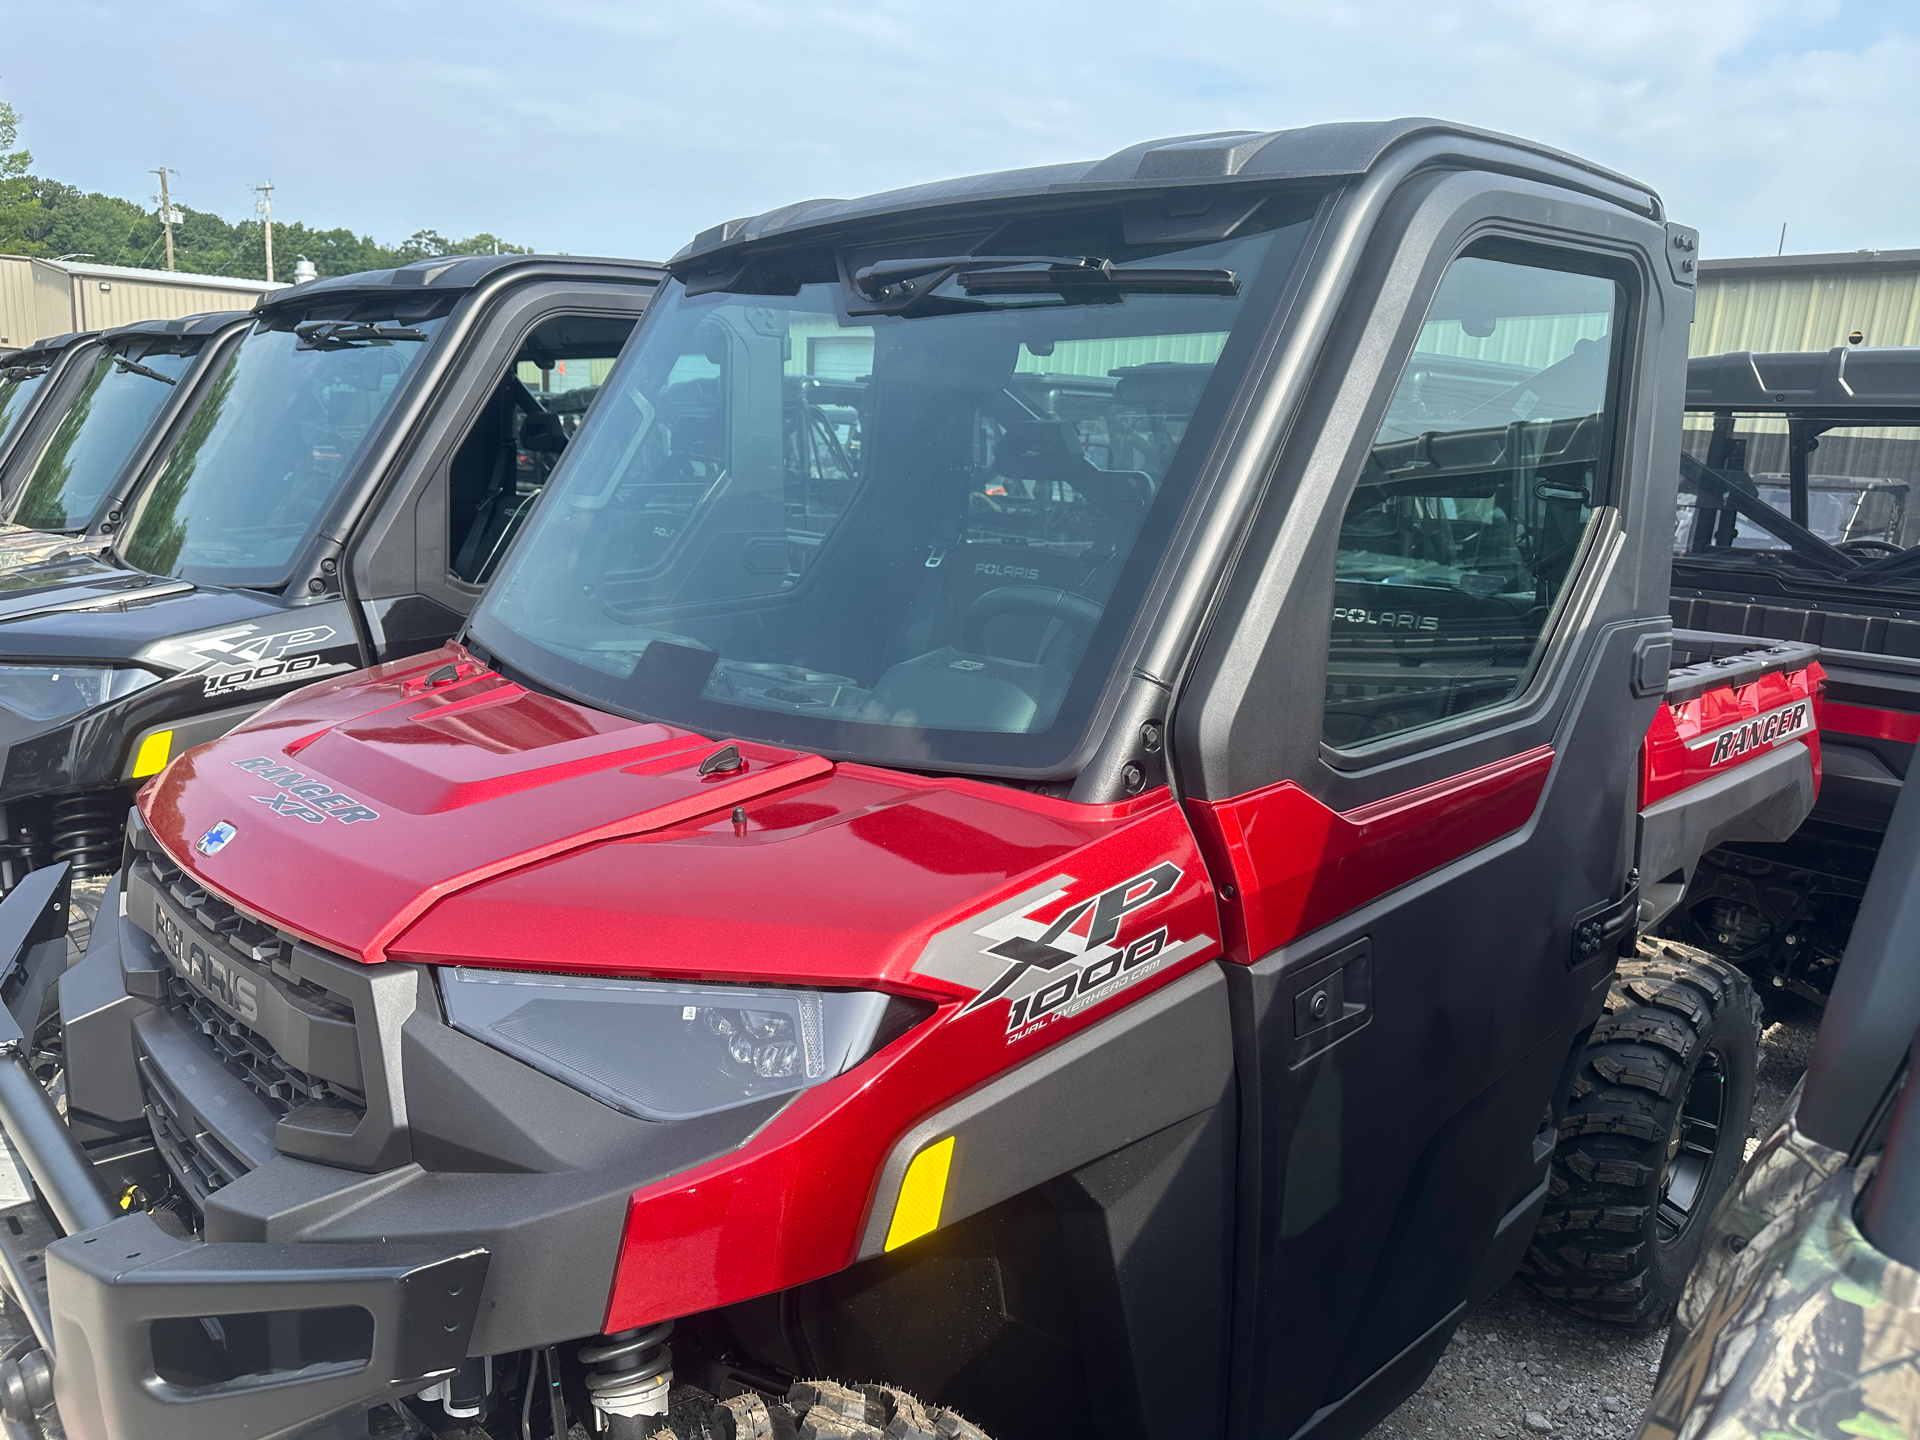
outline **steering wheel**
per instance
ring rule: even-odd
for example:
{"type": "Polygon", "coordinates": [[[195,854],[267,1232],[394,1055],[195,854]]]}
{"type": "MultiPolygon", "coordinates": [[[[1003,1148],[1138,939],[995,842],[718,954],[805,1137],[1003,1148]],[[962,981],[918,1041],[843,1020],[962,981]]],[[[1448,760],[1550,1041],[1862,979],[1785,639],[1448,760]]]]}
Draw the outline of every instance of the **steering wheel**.
{"type": "Polygon", "coordinates": [[[1868,561],[1891,557],[1903,553],[1903,547],[1883,540],[1873,539],[1858,539],[1841,542],[1837,547],[1842,553],[1868,561]]]}
{"type": "Polygon", "coordinates": [[[1020,584],[995,588],[982,594],[972,603],[961,622],[961,647],[970,653],[985,653],[985,633],[989,622],[1002,615],[1023,615],[1059,620],[1070,627],[1089,632],[1096,626],[1104,612],[1103,606],[1091,600],[1054,587],[1020,584]]]}

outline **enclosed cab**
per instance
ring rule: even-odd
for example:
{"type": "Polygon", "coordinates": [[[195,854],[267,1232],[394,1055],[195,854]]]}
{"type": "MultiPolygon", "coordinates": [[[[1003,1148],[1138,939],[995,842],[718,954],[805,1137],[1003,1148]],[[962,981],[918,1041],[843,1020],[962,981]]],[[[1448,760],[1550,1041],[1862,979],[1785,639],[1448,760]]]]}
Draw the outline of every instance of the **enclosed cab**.
{"type": "Polygon", "coordinates": [[[1809,823],[1784,844],[1737,843],[1709,855],[1668,932],[1741,963],[1769,990],[1825,1003],[1920,731],[1920,549],[1920,517],[1911,494],[1920,477],[1920,348],[1840,348],[1826,352],[1717,355],[1689,362],[1687,431],[1673,565],[1673,613],[1676,625],[1820,647],[1828,677],[1820,730],[1825,773],[1819,803],[1809,823]]]}
{"type": "Polygon", "coordinates": [[[77,332],[41,340],[8,354],[0,364],[0,474],[8,463],[31,416],[48,394],[50,380],[57,389],[57,376],[75,347],[92,338],[94,332],[77,332]]]}
{"type": "Polygon", "coordinates": [[[70,861],[80,879],[114,867],[131,788],[181,750],[224,731],[274,697],[318,677],[435,647],[455,631],[581,418],[657,283],[658,270],[633,261],[479,256],[319,281],[270,295],[236,329],[218,321],[101,339],[98,359],[74,371],[77,386],[138,383],[168,391],[160,431],[142,440],[139,464],[115,477],[90,509],[74,491],[74,456],[90,428],[50,420],[33,468],[10,501],[15,518],[86,523],[63,558],[0,573],[0,879],[8,883],[47,861],[70,861]],[[214,348],[168,388],[126,366],[164,373],[160,350],[197,341],[214,348]]]}
{"type": "MultiPolygon", "coordinates": [[[[455,643],[321,680],[169,763],[147,786],[85,956],[58,984],[65,1113],[0,1084],[0,1117],[68,1233],[46,1247],[53,1386],[69,1436],[288,1434],[393,1403],[436,1425],[595,1435],[1084,1436],[1360,1435],[1417,1385],[1466,1309],[1520,1267],[1570,1306],[1636,1324],[1664,1316],[1737,1160],[1754,1067],[1754,997],[1739,971],[1679,946],[1635,947],[1644,883],[1687,874],[1708,834],[1800,823],[1817,784],[1815,652],[1674,636],[1666,605],[1694,239],[1643,185],[1529,143],[1425,120],[1152,141],[1099,160],[793,206],[711,229],[687,247],[455,643]]],[[[26,939],[56,895],[43,875],[0,908],[26,939]]],[[[140,512],[120,553],[145,555],[140,512]]]]}
{"type": "Polygon", "coordinates": [[[248,321],[241,311],[128,324],[71,347],[62,374],[0,466],[0,571],[17,569],[61,555],[82,555],[106,548],[173,417],[192,407],[201,371],[236,341],[248,321]]]}

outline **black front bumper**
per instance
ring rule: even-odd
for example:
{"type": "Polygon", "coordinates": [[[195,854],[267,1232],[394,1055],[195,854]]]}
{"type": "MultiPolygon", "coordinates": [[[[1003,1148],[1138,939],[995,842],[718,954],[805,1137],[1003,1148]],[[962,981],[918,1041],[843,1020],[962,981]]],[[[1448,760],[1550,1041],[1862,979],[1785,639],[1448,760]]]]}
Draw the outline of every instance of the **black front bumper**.
{"type": "MultiPolygon", "coordinates": [[[[144,1214],[109,1220],[47,1247],[57,1401],[72,1440],[163,1440],[167,1437],[298,1435],[324,1418],[425,1389],[466,1359],[591,1337],[600,1331],[633,1191],[737,1148],[787,1102],[785,1096],[670,1125],[627,1117],[446,1025],[430,975],[419,966],[349,962],[261,926],[172,866],[136,818],[130,829],[131,867],[107,889],[84,957],[61,977],[59,998],[67,1061],[68,1128],[105,1176],[104,1158],[135,1147],[150,1157],[149,1195],[172,1191],[175,1213],[198,1222],[195,1239],[144,1214]],[[223,1002],[245,993],[246,1024],[223,1002]]],[[[118,1196],[128,1178],[122,1158],[105,1188],[118,1196]]]]}
{"type": "Polygon", "coordinates": [[[46,1250],[58,1407],[69,1440],[202,1440],[209,1436],[273,1437],[299,1434],[325,1419],[415,1392],[452,1373],[465,1358],[487,1270],[488,1252],[416,1245],[208,1242],[171,1236],[148,1214],[135,1214],[57,1241],[46,1250]]]}

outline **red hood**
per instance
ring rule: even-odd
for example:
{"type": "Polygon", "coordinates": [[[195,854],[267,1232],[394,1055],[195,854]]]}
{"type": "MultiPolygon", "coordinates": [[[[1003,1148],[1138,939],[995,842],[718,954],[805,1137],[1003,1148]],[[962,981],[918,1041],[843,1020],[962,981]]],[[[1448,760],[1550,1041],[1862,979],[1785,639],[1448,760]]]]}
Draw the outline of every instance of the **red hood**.
{"type": "Polygon", "coordinates": [[[701,778],[698,766],[723,745],[666,725],[636,722],[525,690],[452,648],[301,690],[227,736],[178,758],[140,798],[152,834],[181,865],[249,912],[331,949],[373,962],[387,958],[824,984],[929,986],[907,974],[927,935],[1023,876],[1099,837],[1136,807],[1082,807],[976,782],[925,779],[741,741],[745,768],[701,778]],[[210,856],[195,847],[221,821],[238,833],[210,856]]]}

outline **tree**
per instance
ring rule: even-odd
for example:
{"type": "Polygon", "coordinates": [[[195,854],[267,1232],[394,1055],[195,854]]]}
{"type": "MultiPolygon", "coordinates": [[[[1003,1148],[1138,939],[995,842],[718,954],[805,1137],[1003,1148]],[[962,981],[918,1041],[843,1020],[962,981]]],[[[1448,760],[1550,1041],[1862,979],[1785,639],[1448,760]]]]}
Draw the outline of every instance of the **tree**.
{"type": "Polygon", "coordinates": [[[24,223],[31,205],[29,172],[33,160],[29,151],[15,148],[18,140],[18,116],[11,105],[0,100],[0,240],[12,234],[24,223]]]}
{"type": "MultiPolygon", "coordinates": [[[[12,107],[0,101],[0,254],[39,256],[84,255],[95,263],[160,270],[165,264],[164,235],[157,211],[118,197],[92,193],[31,173],[31,153],[16,147],[19,119],[12,107]]],[[[283,275],[294,257],[307,257],[321,277],[395,267],[447,254],[532,253],[486,232],[451,242],[431,228],[421,229],[397,246],[387,246],[345,228],[315,231],[298,222],[275,222],[274,251],[283,275]]],[[[264,277],[264,237],[258,221],[232,222],[212,213],[176,205],[180,218],[174,229],[176,267],[183,272],[242,277],[264,277]]]]}

